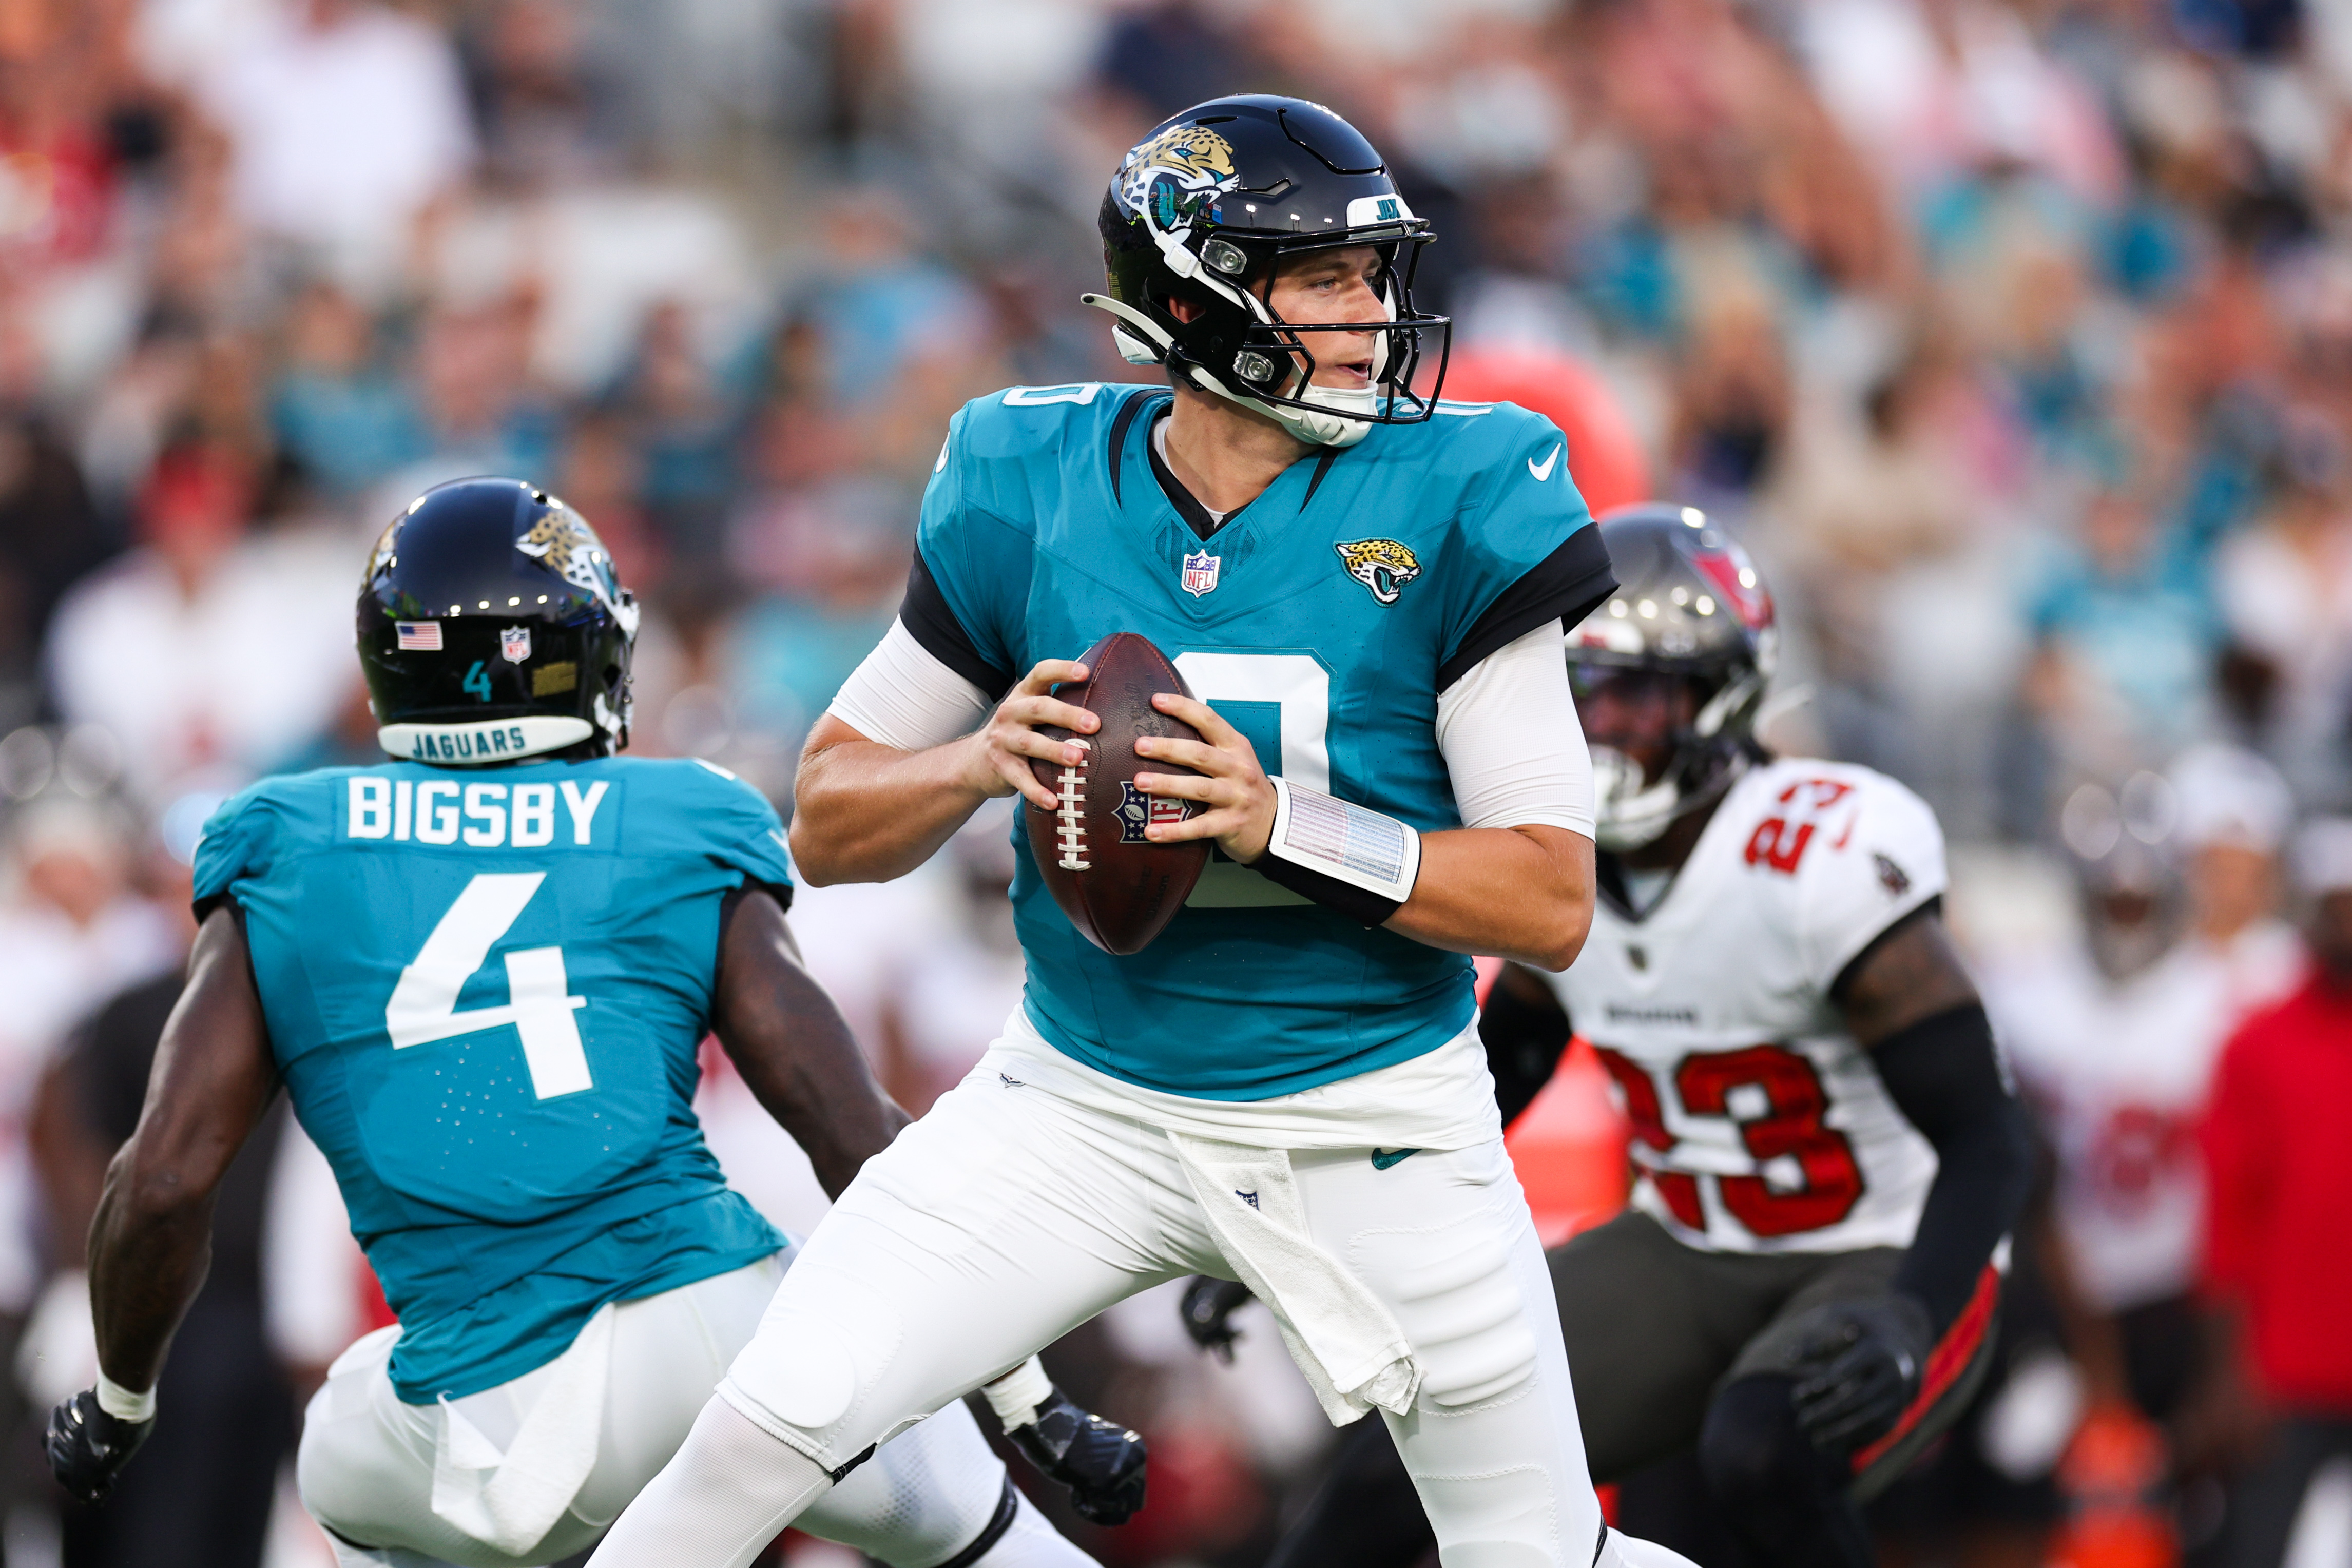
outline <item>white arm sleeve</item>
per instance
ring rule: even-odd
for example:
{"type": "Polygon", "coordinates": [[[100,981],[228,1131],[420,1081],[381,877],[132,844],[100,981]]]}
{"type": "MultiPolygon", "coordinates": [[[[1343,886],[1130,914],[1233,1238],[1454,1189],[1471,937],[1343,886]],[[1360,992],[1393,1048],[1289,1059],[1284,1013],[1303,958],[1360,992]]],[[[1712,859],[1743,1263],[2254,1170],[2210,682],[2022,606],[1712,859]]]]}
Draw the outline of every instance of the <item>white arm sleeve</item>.
{"type": "Polygon", "coordinates": [[[1450,774],[1459,816],[1465,827],[1488,829],[1546,824],[1591,837],[1594,832],[1592,778],[1590,758],[1569,685],[1561,623],[1556,620],[1537,627],[1484,658],[1439,696],[1434,736],[1450,774]]]}
{"type": "Polygon", "coordinates": [[[986,695],[920,645],[901,622],[895,618],[884,638],[845,683],[826,710],[868,738],[905,751],[919,751],[973,731],[993,708],[986,695]]]}

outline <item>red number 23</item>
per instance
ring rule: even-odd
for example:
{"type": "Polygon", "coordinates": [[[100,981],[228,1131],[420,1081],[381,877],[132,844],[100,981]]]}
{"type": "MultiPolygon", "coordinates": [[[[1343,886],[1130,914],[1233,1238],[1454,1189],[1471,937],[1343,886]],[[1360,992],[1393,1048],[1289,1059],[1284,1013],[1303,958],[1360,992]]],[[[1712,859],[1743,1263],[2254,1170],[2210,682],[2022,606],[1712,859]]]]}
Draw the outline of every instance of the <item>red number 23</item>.
{"type": "MultiPolygon", "coordinates": [[[[1774,1238],[1825,1228],[1846,1218],[1865,1189],[1863,1176],[1845,1134],[1823,1124],[1828,1100],[1811,1061],[1782,1045],[1763,1045],[1728,1051],[1691,1053],[1675,1065],[1672,1082],[1685,1111],[1691,1115],[1732,1117],[1731,1096],[1739,1088],[1752,1086],[1763,1094],[1764,1113],[1738,1119],[1743,1144],[1757,1163],[1793,1159],[1804,1180],[1801,1186],[1779,1190],[1760,1176],[1712,1176],[1725,1209],[1756,1237],[1774,1238]]],[[[1637,1140],[1663,1156],[1678,1142],[1664,1124],[1657,1085],[1638,1062],[1603,1047],[1597,1052],[1621,1092],[1637,1140]]],[[[1651,1178],[1674,1218],[1693,1229],[1706,1228],[1696,1176],[1654,1169],[1651,1178]]]]}

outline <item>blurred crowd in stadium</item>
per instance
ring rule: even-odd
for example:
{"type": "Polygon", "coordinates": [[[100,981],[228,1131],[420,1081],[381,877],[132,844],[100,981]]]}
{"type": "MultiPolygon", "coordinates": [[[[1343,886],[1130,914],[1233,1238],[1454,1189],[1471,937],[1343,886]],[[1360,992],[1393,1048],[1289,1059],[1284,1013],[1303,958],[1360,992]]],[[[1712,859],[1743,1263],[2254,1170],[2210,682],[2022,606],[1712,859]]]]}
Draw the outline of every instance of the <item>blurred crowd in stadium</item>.
{"type": "MultiPolygon", "coordinates": [[[[2048,1199],[2019,1247],[2004,1376],[1927,1473],[1880,1508],[1889,1561],[2147,1568],[2208,1561],[2227,1500],[2293,1447],[2318,1471],[2299,1549],[2352,1561],[2352,1353],[2264,1321],[2282,1267],[2352,1327],[2340,1235],[2278,1233],[2281,1213],[2352,1215],[2352,1189],[2204,1203],[2200,1147],[2244,1161],[2282,1138],[2242,1093],[2209,1117],[2217,1061],[2241,1020],[2300,983],[2302,894],[2352,882],[2346,845],[2297,824],[2352,806],[2352,6],[2342,0],[0,0],[0,1355],[11,1364],[5,1542],[11,1564],[314,1563],[319,1547],[275,1500],[297,1397],[374,1310],[322,1166],[297,1137],[265,1146],[226,1211],[213,1281],[162,1390],[173,1418],[103,1514],[61,1514],[35,1477],[26,1412],[89,1381],[79,1240],[107,1152],[129,1131],[187,939],[186,863],[197,826],[224,794],[267,772],[372,755],[349,619],[365,544],[425,485],[480,471],[537,477],[587,513],[652,611],[639,648],[635,747],[719,758],[784,801],[800,737],[897,606],[922,483],[956,404],[1001,385],[1134,377],[1076,295],[1100,279],[1093,214],[1119,153],[1166,112],[1251,88],[1324,99],[1368,130],[1439,235],[1421,285],[1454,320],[1455,396],[1512,395],[1563,420],[1572,471],[1598,504],[1653,494],[1708,507],[1764,562],[1788,638],[1772,738],[1891,771],[1935,803],[1956,846],[1952,911],[2049,1139],[2048,1199]]],[[[1110,1565],[1256,1563],[1331,1437],[1261,1316],[1231,1365],[1197,1354],[1160,1293],[1123,1306],[1053,1354],[1075,1396],[1150,1434],[1153,1506],[1122,1531],[1073,1531],[1110,1565]]],[[[808,894],[795,920],[893,1092],[918,1112],[980,1053],[1019,990],[1002,819],[985,819],[908,883],[808,894]]],[[[1615,1199],[1621,1147],[1588,1066],[1576,1060],[1519,1134],[1530,1188],[1555,1235],[1615,1199]]],[[[805,1226],[822,1200],[747,1096],[715,1069],[706,1100],[730,1171],[785,1222],[805,1226]]]]}

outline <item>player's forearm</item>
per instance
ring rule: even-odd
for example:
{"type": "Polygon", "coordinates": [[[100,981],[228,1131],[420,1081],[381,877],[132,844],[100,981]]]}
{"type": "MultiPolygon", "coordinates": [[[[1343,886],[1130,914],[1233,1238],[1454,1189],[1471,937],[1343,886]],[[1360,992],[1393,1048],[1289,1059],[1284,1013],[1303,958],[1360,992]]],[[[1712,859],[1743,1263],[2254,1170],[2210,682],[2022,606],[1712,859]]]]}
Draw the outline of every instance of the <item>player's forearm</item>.
{"type": "Polygon", "coordinates": [[[1563,830],[1536,827],[1514,829],[1465,829],[1422,835],[1420,872],[1410,899],[1386,922],[1386,928],[1430,946],[1458,952],[1498,956],[1546,970],[1564,970],[1574,961],[1591,927],[1594,888],[1592,841],[1563,830]]]}
{"type": "Polygon", "coordinates": [[[1959,1314],[1972,1297],[1987,1262],[2023,1212],[2032,1180],[2032,1144],[2023,1114],[2002,1077],[1988,1019],[1973,1000],[1907,1026],[1872,1046],[1874,1063],[1897,1107],[1935,1149],[1939,1165],[1911,1244],[1895,1279],[1896,1287],[1922,1301],[1939,1333],[1959,1314]]]}
{"type": "Polygon", "coordinates": [[[1978,1287],[1980,1275],[2022,1208],[2030,1174],[2022,1152],[2030,1145],[2021,1113],[2012,1102],[1989,1111],[1936,1143],[1940,1168],[1923,1208],[1914,1240],[1896,1273],[1895,1285],[1924,1302],[1939,1333],[1959,1316],[1978,1287]]]}
{"type": "Polygon", "coordinates": [[[988,796],[972,782],[968,737],[912,753],[861,738],[839,740],[817,749],[821,730],[804,755],[795,781],[793,819],[789,838],[795,869],[809,885],[888,881],[912,871],[935,852],[988,796]]]}
{"type": "Polygon", "coordinates": [[[858,1043],[831,997],[800,963],[780,905],[760,894],[737,903],[723,937],[712,1019],[713,1030],[757,1100],[802,1147],[827,1196],[838,1197],[870,1155],[886,1147],[910,1118],[876,1082],[858,1043]]]}
{"type": "Polygon", "coordinates": [[[89,1284],[100,1367],[108,1377],[124,1388],[142,1392],[154,1386],[178,1324],[203,1283],[209,1268],[214,1188],[189,1181],[182,1173],[143,1159],[136,1137],[114,1158],[89,1240],[89,1284]]]}
{"type": "Polygon", "coordinates": [[[89,1241],[90,1287],[101,1370],[124,1389],[152,1389],[180,1318],[202,1284],[210,1261],[210,1227],[216,1193],[235,1158],[280,1087],[241,928],[233,912],[224,906],[206,915],[193,949],[188,980],[158,1043],[140,1124],[109,1166],[89,1241]]]}

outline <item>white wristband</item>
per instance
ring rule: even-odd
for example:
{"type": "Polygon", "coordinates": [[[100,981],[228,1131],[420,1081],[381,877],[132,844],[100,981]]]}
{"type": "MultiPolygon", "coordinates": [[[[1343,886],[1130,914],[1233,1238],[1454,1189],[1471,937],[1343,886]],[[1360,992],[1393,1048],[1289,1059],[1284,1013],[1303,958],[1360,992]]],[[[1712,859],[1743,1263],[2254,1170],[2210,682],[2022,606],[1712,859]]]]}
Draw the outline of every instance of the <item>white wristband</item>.
{"type": "Polygon", "coordinates": [[[150,1420],[154,1416],[156,1402],[153,1389],[135,1393],[114,1383],[101,1371],[98,1376],[95,1390],[97,1404],[104,1412],[117,1419],[136,1424],[150,1420]]]}
{"type": "Polygon", "coordinates": [[[1054,1386],[1038,1358],[1034,1355],[1019,1366],[997,1380],[983,1385],[982,1391],[1003,1426],[1009,1431],[1035,1422],[1037,1408],[1052,1396],[1054,1386]]]}
{"type": "Polygon", "coordinates": [[[1276,777],[1272,779],[1278,803],[1266,852],[1283,860],[1400,904],[1409,900],[1418,873],[1419,832],[1399,820],[1276,777]]]}

